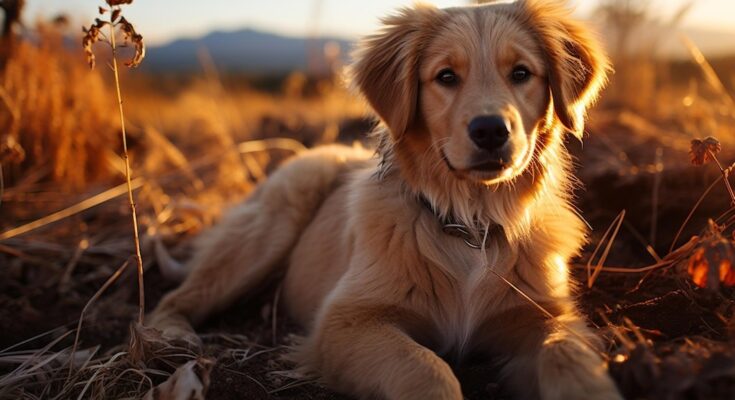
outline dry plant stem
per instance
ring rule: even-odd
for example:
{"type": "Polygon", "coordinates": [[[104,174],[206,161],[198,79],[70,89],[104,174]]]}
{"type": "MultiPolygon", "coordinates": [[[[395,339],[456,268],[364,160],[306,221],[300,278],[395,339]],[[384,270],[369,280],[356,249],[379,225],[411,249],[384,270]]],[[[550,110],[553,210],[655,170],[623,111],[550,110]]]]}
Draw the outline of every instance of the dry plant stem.
{"type": "Polygon", "coordinates": [[[715,221],[716,222],[720,224],[724,222],[726,223],[735,219],[735,206],[733,206],[725,212],[716,218],[715,221]]]}
{"type": "Polygon", "coordinates": [[[41,338],[52,335],[59,334],[63,334],[67,335],[70,333],[65,331],[65,327],[61,326],[42,333],[14,344],[1,350],[0,351],[0,355],[1,355],[26,344],[41,338]]]}
{"type": "Polygon", "coordinates": [[[68,379],[70,379],[73,371],[73,361],[78,345],[83,321],[88,308],[114,283],[122,274],[129,264],[129,260],[126,260],[123,265],[118,268],[86,304],[82,310],[78,321],[75,338],[72,348],[69,366],[69,374],[68,379]]]}
{"type": "Polygon", "coordinates": [[[89,248],[90,244],[89,239],[85,236],[79,243],[75,249],[73,254],[70,260],[66,265],[63,272],[62,276],[59,280],[58,287],[58,292],[62,294],[66,293],[70,288],[71,284],[71,280],[73,273],[81,258],[85,251],[89,248]]]}
{"type": "Polygon", "coordinates": [[[3,170],[1,162],[0,164],[0,206],[2,205],[3,197],[5,189],[4,185],[3,170]]]}
{"type": "MultiPolygon", "coordinates": [[[[640,273],[649,272],[661,268],[667,268],[676,265],[677,262],[682,259],[682,255],[690,254],[694,247],[700,243],[700,239],[697,235],[690,239],[690,241],[680,247],[676,250],[671,252],[662,260],[652,265],[640,268],[601,267],[600,268],[600,272],[623,273],[629,274],[632,273],[640,273]]],[[[576,268],[589,270],[590,266],[589,261],[587,265],[572,265],[576,268]]]]}
{"type": "Polygon", "coordinates": [[[713,159],[720,170],[724,180],[725,185],[731,198],[732,205],[735,205],[735,193],[729,181],[729,175],[731,168],[725,169],[712,151],[707,150],[711,158],[713,159]]]}
{"type": "Polygon", "coordinates": [[[623,210],[615,219],[611,224],[601,239],[589,260],[587,266],[588,284],[588,288],[592,288],[595,282],[602,270],[613,245],[626,216],[626,210],[623,210]],[[592,270],[592,262],[607,239],[608,242],[593,272],[590,274],[592,270]]]}
{"type": "Polygon", "coordinates": [[[112,65],[115,82],[121,126],[121,132],[123,147],[123,156],[125,163],[125,171],[129,203],[131,211],[133,227],[133,232],[137,265],[139,293],[139,311],[138,322],[142,325],[144,321],[145,300],[144,289],[144,274],[142,257],[140,247],[140,242],[137,218],[136,207],[134,200],[131,179],[131,173],[126,134],[124,113],[117,59],[116,55],[117,50],[115,38],[114,21],[110,21],[110,42],[112,53],[112,65]]]}
{"type": "Polygon", "coordinates": [[[694,60],[704,73],[705,79],[720,95],[722,99],[731,109],[735,108],[735,101],[710,63],[696,44],[687,36],[683,34],[680,34],[680,38],[688,49],[694,60]]]}
{"type": "Polygon", "coordinates": [[[627,229],[629,233],[643,245],[648,253],[649,253],[656,262],[660,262],[662,259],[655,250],[643,236],[631,223],[626,220],[623,222],[623,226],[627,229]]]}
{"type": "MultiPolygon", "coordinates": [[[[126,192],[126,184],[122,184],[93,196],[74,205],[31,222],[8,230],[0,233],[0,240],[10,239],[59,221],[97,206],[122,195],[126,192]]],[[[138,178],[132,181],[132,186],[134,190],[142,186],[144,182],[143,178],[138,178]]]]}
{"type": "MultiPolygon", "coordinates": [[[[598,354],[607,362],[609,359],[606,354],[599,351],[589,340],[573,329],[567,326],[564,322],[557,319],[554,315],[533,299],[521,289],[507,279],[492,268],[487,268],[492,273],[528,302],[536,308],[553,323],[577,338],[592,351],[598,354]]],[[[485,229],[485,234],[482,241],[483,248],[487,240],[490,229],[485,229]]],[[[487,255],[483,252],[484,266],[488,267],[488,262],[487,255]]]]}
{"type": "MultiPolygon", "coordinates": [[[[17,376],[24,373],[32,373],[32,375],[38,375],[39,370],[54,360],[61,358],[60,356],[63,355],[63,351],[49,351],[54,347],[68,337],[71,333],[71,330],[60,335],[37,351],[33,351],[33,353],[23,361],[13,370],[11,372],[0,377],[0,395],[4,399],[9,397],[5,396],[3,392],[9,385],[8,379],[14,380],[13,376],[17,376]],[[44,355],[50,352],[49,356],[44,359],[44,355]]],[[[29,396],[28,398],[34,398],[29,396]]],[[[15,398],[19,397],[11,397],[15,398]]]]}
{"type": "Polygon", "coordinates": [[[248,153],[265,151],[275,149],[289,150],[297,154],[306,150],[306,147],[301,143],[293,139],[287,138],[267,138],[269,139],[253,140],[239,143],[237,146],[238,151],[243,154],[248,153]]]}
{"type": "MultiPolygon", "coordinates": [[[[664,260],[645,267],[637,268],[615,267],[604,266],[600,268],[600,272],[611,273],[631,274],[638,273],[643,273],[666,267],[671,266],[676,260],[664,260]]],[[[585,265],[574,264],[573,267],[577,269],[588,269],[589,267],[585,265]]]]}
{"type": "Polygon", "coordinates": [[[491,268],[488,270],[501,280],[522,297],[547,317],[551,321],[557,324],[566,331],[574,336],[578,339],[591,350],[602,357],[605,361],[609,361],[607,354],[601,352],[586,338],[574,330],[570,328],[563,322],[557,320],[555,316],[515,285],[507,279],[491,268]]]}
{"type": "Polygon", "coordinates": [[[693,216],[696,211],[708,195],[714,188],[723,178],[723,176],[721,176],[713,182],[704,192],[700,197],[693,207],[685,220],[682,224],[677,233],[669,249],[669,254],[673,251],[683,231],[693,216]]]}
{"type": "Polygon", "coordinates": [[[654,177],[653,191],[652,196],[651,229],[649,242],[652,247],[656,246],[657,233],[658,226],[660,191],[662,179],[663,165],[663,147],[657,147],[655,154],[655,160],[654,162],[656,170],[654,177]]]}

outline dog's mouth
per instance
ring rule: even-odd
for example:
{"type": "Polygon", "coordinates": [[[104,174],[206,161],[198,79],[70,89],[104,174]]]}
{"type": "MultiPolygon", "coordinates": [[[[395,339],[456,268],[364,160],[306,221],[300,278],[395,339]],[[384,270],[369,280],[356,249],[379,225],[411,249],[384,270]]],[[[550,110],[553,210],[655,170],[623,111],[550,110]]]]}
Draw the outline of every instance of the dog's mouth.
{"type": "Polygon", "coordinates": [[[513,163],[502,158],[490,157],[485,157],[475,162],[468,167],[462,168],[458,168],[453,165],[444,151],[443,149],[441,152],[441,156],[450,171],[465,174],[469,174],[473,172],[484,173],[498,173],[513,167],[513,163]]]}
{"type": "Polygon", "coordinates": [[[497,159],[490,159],[482,161],[471,166],[466,169],[470,171],[487,172],[498,172],[510,167],[512,163],[507,162],[501,158],[497,159]]]}
{"type": "MultiPolygon", "coordinates": [[[[467,179],[482,182],[485,184],[496,184],[510,179],[524,170],[528,165],[532,157],[533,153],[528,147],[522,154],[515,154],[512,156],[509,154],[480,154],[475,156],[469,166],[465,167],[459,167],[451,162],[444,149],[441,149],[440,153],[441,157],[449,170],[458,177],[462,179],[467,179]]],[[[532,148],[535,144],[535,135],[530,141],[532,148]]]]}
{"type": "Polygon", "coordinates": [[[513,173],[513,164],[501,159],[487,159],[473,164],[469,167],[460,169],[454,166],[442,150],[441,156],[450,171],[460,179],[467,179],[480,182],[487,184],[494,183],[499,183],[509,178],[513,173]]]}

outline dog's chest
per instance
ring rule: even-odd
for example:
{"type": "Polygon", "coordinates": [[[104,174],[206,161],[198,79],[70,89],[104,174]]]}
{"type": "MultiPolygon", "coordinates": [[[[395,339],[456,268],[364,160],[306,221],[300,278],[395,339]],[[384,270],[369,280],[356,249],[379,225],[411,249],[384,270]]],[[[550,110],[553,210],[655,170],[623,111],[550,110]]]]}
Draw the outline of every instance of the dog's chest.
{"type": "MultiPolygon", "coordinates": [[[[507,291],[507,287],[493,271],[502,274],[507,273],[508,268],[504,265],[495,265],[486,263],[481,257],[474,257],[469,259],[473,264],[455,266],[454,275],[450,277],[448,300],[436,305],[437,310],[442,311],[433,314],[433,321],[435,328],[436,345],[434,350],[438,353],[453,358],[460,359],[474,350],[476,341],[482,333],[480,330],[484,322],[492,318],[492,315],[500,312],[502,308],[502,299],[507,291]]],[[[491,260],[497,262],[499,258],[490,256],[491,260]]]]}
{"type": "Polygon", "coordinates": [[[494,315],[503,311],[503,299],[508,292],[508,287],[499,276],[509,276],[518,258],[518,249],[507,241],[504,235],[490,235],[485,238],[485,249],[477,249],[467,245],[463,239],[445,234],[437,235],[434,224],[427,224],[426,230],[417,229],[417,241],[421,267],[415,270],[414,295],[419,312],[430,324],[431,328],[427,334],[427,345],[439,354],[451,358],[460,358],[474,350],[476,339],[483,334],[478,330],[494,315]]]}

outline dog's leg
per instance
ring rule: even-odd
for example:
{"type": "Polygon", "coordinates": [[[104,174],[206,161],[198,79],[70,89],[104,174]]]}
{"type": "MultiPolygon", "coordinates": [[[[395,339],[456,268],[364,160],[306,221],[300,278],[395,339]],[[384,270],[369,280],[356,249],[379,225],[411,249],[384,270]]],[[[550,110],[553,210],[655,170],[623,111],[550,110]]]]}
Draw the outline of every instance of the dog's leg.
{"type": "Polygon", "coordinates": [[[253,199],[233,212],[228,216],[199,242],[198,249],[190,263],[190,273],[181,285],[164,297],[150,317],[148,324],[162,331],[165,337],[172,339],[184,339],[197,343],[192,326],[198,324],[210,314],[227,306],[239,296],[255,288],[263,282],[288,252],[298,232],[297,226],[286,213],[273,213],[258,199],[253,199]]]}
{"type": "Polygon", "coordinates": [[[379,309],[368,311],[345,308],[338,310],[332,308],[325,317],[320,319],[313,333],[296,351],[294,358],[306,371],[315,371],[330,386],[342,392],[354,395],[360,398],[379,398],[393,400],[462,400],[461,386],[448,364],[429,349],[417,343],[402,328],[390,321],[398,319],[396,310],[379,309]]]}
{"type": "Polygon", "coordinates": [[[270,276],[275,275],[275,268],[283,264],[289,252],[324,200],[332,191],[340,176],[355,165],[349,161],[367,158],[357,150],[341,147],[328,147],[309,152],[285,165],[260,187],[246,203],[235,209],[199,241],[193,258],[189,264],[189,274],[181,286],[164,297],[148,320],[148,325],[161,330],[165,337],[173,339],[186,339],[197,342],[192,326],[204,320],[208,315],[227,306],[238,297],[255,288],[270,276]]]}
{"type": "MultiPolygon", "coordinates": [[[[581,317],[572,312],[558,316],[553,320],[526,327],[526,333],[511,348],[510,360],[503,371],[515,391],[523,397],[538,397],[543,400],[621,400],[622,398],[615,384],[608,374],[606,364],[599,351],[598,339],[586,325],[581,317]]],[[[539,322],[543,319],[533,319],[539,322]]]]}

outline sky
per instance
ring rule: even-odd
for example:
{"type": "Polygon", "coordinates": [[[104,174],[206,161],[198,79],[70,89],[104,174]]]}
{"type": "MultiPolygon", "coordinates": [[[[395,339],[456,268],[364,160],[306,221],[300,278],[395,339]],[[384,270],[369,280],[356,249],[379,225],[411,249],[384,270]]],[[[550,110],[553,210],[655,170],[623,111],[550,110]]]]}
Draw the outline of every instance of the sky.
{"type": "MultiPolygon", "coordinates": [[[[191,0],[136,0],[124,11],[127,17],[146,38],[149,45],[162,44],[180,37],[197,37],[215,29],[226,30],[248,27],[294,36],[302,36],[312,33],[353,39],[374,31],[379,25],[379,18],[399,7],[412,4],[414,0],[191,0]]],[[[27,0],[26,21],[32,22],[36,17],[51,17],[63,12],[70,16],[75,24],[87,24],[95,18],[97,6],[105,3],[101,0],[27,0]]],[[[696,0],[694,8],[684,21],[684,26],[735,32],[735,0],[696,0]]],[[[690,0],[652,0],[656,9],[665,14],[670,14],[690,0]]],[[[569,0],[575,6],[580,17],[587,15],[595,8],[599,0],[569,0]]],[[[441,8],[468,4],[471,0],[427,0],[441,8]]]]}

